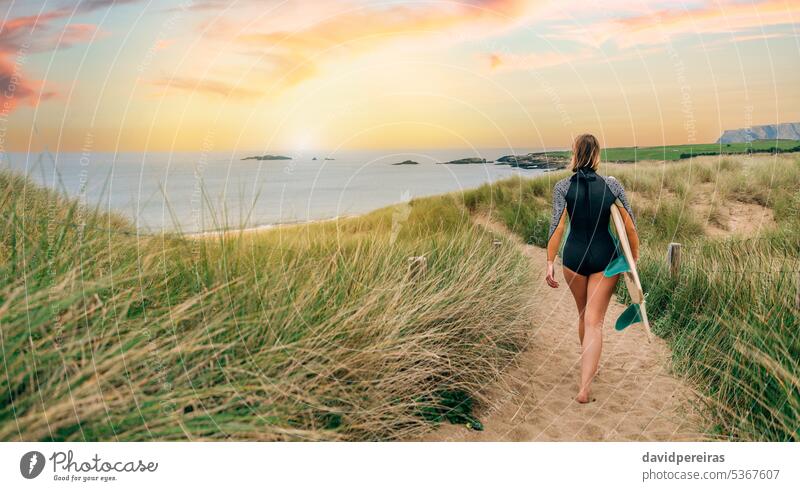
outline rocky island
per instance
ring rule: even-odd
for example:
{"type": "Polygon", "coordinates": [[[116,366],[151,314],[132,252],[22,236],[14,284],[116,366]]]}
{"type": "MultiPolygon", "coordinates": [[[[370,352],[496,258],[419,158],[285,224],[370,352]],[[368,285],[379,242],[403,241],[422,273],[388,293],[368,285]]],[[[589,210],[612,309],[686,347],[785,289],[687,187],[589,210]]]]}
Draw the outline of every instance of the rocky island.
{"type": "Polygon", "coordinates": [[[265,160],[290,160],[293,158],[279,155],[272,155],[266,154],[268,155],[255,156],[245,157],[240,160],[260,160],[258,161],[265,160]]]}
{"type": "Polygon", "coordinates": [[[497,165],[510,165],[508,166],[528,169],[556,169],[563,168],[568,162],[568,158],[564,156],[545,153],[531,153],[523,155],[511,155],[500,157],[496,162],[497,165]]]}
{"type": "Polygon", "coordinates": [[[439,162],[436,164],[483,164],[491,162],[485,159],[472,157],[474,158],[464,158],[450,161],[446,162],[439,162]]]}
{"type": "Polygon", "coordinates": [[[395,166],[400,165],[419,165],[419,163],[415,161],[409,160],[404,160],[406,161],[390,164],[395,166]]]}

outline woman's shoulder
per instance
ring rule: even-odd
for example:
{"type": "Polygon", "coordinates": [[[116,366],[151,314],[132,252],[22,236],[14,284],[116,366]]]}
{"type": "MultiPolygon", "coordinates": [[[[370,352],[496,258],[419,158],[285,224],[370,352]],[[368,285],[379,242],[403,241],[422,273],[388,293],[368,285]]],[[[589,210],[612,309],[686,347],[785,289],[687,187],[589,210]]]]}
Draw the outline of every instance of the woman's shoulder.
{"type": "Polygon", "coordinates": [[[597,173],[596,174],[597,176],[605,180],[606,182],[611,181],[617,181],[617,180],[614,176],[597,173]]]}
{"type": "Polygon", "coordinates": [[[560,193],[565,194],[568,190],[570,183],[570,177],[565,177],[555,183],[553,190],[554,194],[560,193]]]}
{"type": "Polygon", "coordinates": [[[618,194],[618,191],[623,191],[624,189],[622,183],[617,179],[613,176],[603,175],[598,174],[598,176],[602,178],[607,184],[612,191],[616,194],[618,194]]]}

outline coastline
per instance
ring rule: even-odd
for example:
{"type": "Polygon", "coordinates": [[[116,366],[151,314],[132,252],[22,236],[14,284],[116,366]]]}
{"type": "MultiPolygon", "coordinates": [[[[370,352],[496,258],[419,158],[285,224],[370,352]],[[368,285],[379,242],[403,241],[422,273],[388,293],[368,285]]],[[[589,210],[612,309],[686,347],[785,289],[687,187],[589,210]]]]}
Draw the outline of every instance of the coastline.
{"type": "Polygon", "coordinates": [[[246,234],[250,234],[283,228],[288,228],[337,221],[341,219],[350,219],[361,215],[338,215],[333,217],[310,220],[301,220],[260,225],[243,228],[235,228],[208,230],[199,232],[192,232],[183,234],[185,238],[200,239],[238,234],[241,233],[246,234]]]}

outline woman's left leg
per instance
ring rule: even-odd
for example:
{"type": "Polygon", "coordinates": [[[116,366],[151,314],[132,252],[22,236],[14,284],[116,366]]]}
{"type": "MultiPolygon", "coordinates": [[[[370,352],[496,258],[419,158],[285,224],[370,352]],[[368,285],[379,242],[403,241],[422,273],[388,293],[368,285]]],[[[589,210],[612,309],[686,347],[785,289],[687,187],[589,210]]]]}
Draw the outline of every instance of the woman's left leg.
{"type": "Polygon", "coordinates": [[[583,341],[585,327],[584,322],[584,316],[587,298],[587,285],[588,277],[577,273],[565,266],[561,269],[575,301],[578,312],[578,329],[579,341],[582,345],[583,341]]]}
{"type": "Polygon", "coordinates": [[[592,380],[597,370],[602,349],[602,328],[606,311],[618,279],[619,274],[609,278],[605,277],[602,271],[589,276],[587,284],[587,299],[584,319],[585,323],[585,331],[582,344],[580,389],[576,400],[581,403],[589,402],[589,391],[592,380]]]}

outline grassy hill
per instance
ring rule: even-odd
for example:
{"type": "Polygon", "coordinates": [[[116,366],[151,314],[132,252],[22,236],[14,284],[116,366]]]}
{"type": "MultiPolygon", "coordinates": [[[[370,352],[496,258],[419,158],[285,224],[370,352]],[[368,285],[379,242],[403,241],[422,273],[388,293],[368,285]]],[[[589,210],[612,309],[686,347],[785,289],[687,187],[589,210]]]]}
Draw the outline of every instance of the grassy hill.
{"type": "MultiPolygon", "coordinates": [[[[692,157],[714,155],[732,155],[752,153],[769,153],[800,152],[800,141],[790,140],[758,140],[748,143],[738,143],[720,144],[716,143],[702,144],[676,145],[649,147],[623,147],[607,148],[602,150],[602,160],[608,162],[633,162],[651,160],[664,160],[669,161],[685,159],[692,157]]],[[[548,155],[567,158],[572,154],[568,151],[561,151],[557,152],[549,152],[548,155]]]]}
{"type": "Polygon", "coordinates": [[[509,363],[528,335],[531,301],[528,262],[512,247],[494,248],[491,236],[475,226],[456,199],[447,195],[382,209],[359,218],[257,233],[228,234],[202,239],[164,235],[138,236],[128,220],[92,210],[7,172],[0,172],[0,327],[4,365],[0,385],[0,440],[382,440],[412,435],[456,404],[466,414],[471,397],[509,363]],[[426,255],[427,275],[410,277],[407,258],[426,255]]]}

